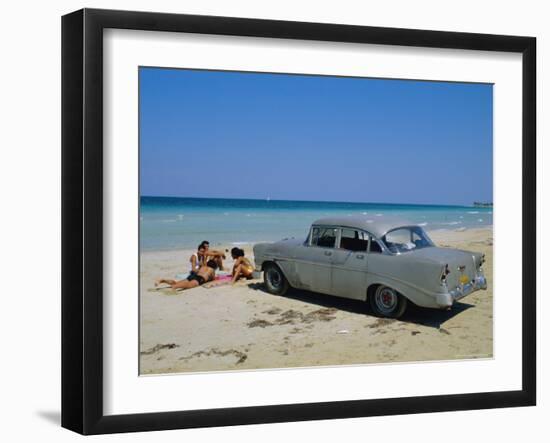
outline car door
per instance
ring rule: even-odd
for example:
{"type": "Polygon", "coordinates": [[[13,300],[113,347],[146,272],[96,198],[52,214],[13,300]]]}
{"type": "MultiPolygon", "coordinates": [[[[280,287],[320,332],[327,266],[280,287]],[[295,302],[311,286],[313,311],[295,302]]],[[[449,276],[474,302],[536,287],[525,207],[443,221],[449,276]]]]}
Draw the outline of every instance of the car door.
{"type": "Polygon", "coordinates": [[[331,294],[331,275],[332,255],[335,251],[338,229],[328,226],[313,226],[310,233],[309,240],[303,247],[298,248],[294,257],[295,261],[298,281],[301,288],[313,291],[327,294],[331,294]]]}
{"type": "Polygon", "coordinates": [[[340,241],[332,256],[331,279],[331,294],[342,297],[356,299],[365,299],[367,286],[367,253],[368,249],[369,235],[361,230],[348,228],[341,228],[339,237],[340,241]]]}

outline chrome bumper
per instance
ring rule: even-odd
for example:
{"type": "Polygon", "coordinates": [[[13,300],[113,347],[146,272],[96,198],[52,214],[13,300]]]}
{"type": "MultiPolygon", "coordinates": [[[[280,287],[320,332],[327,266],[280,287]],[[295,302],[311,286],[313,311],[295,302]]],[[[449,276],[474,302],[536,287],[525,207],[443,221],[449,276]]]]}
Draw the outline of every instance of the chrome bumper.
{"type": "Polygon", "coordinates": [[[487,283],[486,279],[484,275],[478,275],[472,282],[462,285],[460,285],[446,293],[437,294],[436,301],[439,307],[443,308],[447,308],[451,306],[454,302],[459,300],[476,291],[482,289],[487,289],[487,283]]]}

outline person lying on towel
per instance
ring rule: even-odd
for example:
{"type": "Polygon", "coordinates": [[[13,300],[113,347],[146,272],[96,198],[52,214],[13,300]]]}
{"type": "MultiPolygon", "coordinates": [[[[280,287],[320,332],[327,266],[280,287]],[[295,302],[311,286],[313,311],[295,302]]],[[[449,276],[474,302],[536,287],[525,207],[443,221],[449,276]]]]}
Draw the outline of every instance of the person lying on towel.
{"type": "Polygon", "coordinates": [[[161,284],[168,284],[173,289],[189,289],[200,286],[207,282],[214,280],[217,267],[217,263],[213,260],[209,260],[206,264],[201,266],[196,272],[191,272],[186,279],[177,281],[172,279],[159,279],[155,281],[155,286],[159,286],[161,284]]]}

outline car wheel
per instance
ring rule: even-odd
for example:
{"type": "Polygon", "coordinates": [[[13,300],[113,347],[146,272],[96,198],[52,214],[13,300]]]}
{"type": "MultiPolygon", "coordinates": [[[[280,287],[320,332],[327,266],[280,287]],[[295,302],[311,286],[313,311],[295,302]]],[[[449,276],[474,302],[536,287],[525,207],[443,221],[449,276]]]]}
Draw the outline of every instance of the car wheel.
{"type": "Polygon", "coordinates": [[[288,291],[289,285],[287,280],[281,270],[277,265],[271,263],[267,264],[264,270],[264,282],[268,292],[275,295],[283,295],[288,291]]]}
{"type": "Polygon", "coordinates": [[[407,305],[407,299],[392,288],[386,286],[380,285],[373,294],[369,297],[370,305],[375,314],[382,317],[393,318],[398,318],[402,316],[406,309],[407,305]]]}

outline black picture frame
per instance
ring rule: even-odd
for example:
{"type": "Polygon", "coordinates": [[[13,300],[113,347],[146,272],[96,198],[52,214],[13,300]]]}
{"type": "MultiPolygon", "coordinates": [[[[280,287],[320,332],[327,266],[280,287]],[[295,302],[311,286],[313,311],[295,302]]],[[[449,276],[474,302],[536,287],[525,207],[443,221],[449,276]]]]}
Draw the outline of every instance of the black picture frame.
{"type": "Polygon", "coordinates": [[[94,434],[341,418],[526,406],[536,405],[536,58],[536,38],[524,37],[357,26],[206,16],[84,9],[63,16],[62,21],[62,426],[82,434],[94,434]],[[103,274],[103,146],[103,30],[109,28],[326,41],[522,53],[523,77],[522,81],[523,227],[523,276],[521,301],[522,319],[522,390],[478,393],[263,406],[106,416],[103,412],[103,303],[102,294],[103,274]]]}

